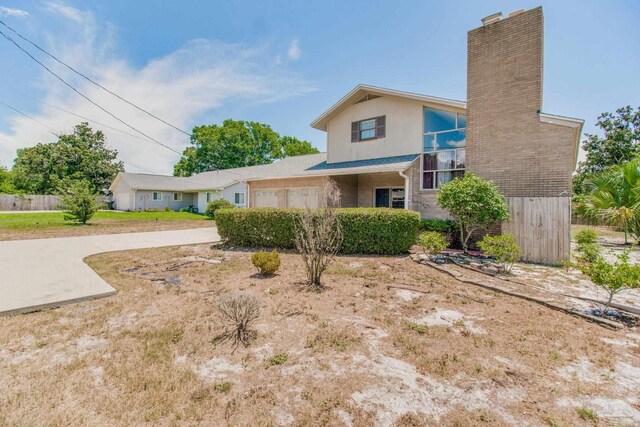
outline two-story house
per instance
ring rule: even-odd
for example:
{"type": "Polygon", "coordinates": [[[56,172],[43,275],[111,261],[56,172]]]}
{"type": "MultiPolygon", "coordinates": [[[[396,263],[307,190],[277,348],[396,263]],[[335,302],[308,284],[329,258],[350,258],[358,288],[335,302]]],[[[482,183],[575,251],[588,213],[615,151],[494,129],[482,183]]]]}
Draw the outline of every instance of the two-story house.
{"type": "Polygon", "coordinates": [[[543,16],[541,7],[526,11],[518,11],[504,18],[498,13],[485,18],[482,26],[468,33],[467,82],[467,102],[452,100],[360,84],[312,122],[312,127],[327,133],[327,153],[287,158],[272,164],[204,173],[189,178],[159,177],[137,174],[121,174],[112,187],[117,208],[141,209],[140,202],[152,197],[149,207],[166,196],[169,207],[186,200],[202,209],[211,198],[224,197],[239,206],[260,207],[312,207],[318,204],[318,189],[323,179],[330,176],[342,190],[342,207],[385,207],[417,210],[426,218],[446,218],[448,214],[436,205],[436,193],[441,186],[469,171],[495,182],[506,197],[513,220],[502,225],[502,231],[515,234],[527,260],[552,263],[569,258],[571,176],[575,167],[583,120],[542,113],[543,16]]]}

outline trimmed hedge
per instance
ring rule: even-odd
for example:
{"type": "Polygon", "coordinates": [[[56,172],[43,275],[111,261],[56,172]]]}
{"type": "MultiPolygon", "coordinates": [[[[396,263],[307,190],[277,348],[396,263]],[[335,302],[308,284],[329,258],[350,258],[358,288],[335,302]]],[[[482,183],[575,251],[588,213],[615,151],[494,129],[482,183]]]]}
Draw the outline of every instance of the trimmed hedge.
{"type": "MultiPolygon", "coordinates": [[[[342,224],[344,239],[340,253],[383,254],[397,254],[407,252],[415,242],[420,225],[420,217],[417,212],[397,209],[373,208],[337,208],[337,215],[342,224]]],[[[247,208],[245,209],[222,209],[216,212],[216,223],[220,237],[233,245],[253,247],[270,247],[291,249],[295,247],[295,226],[297,219],[302,213],[303,209],[257,208],[247,208]]]]}

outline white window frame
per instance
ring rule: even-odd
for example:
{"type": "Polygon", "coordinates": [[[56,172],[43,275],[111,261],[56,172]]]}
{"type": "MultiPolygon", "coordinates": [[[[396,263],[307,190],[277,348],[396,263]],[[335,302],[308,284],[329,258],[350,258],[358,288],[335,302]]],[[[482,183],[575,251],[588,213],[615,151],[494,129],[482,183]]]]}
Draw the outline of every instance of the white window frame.
{"type": "Polygon", "coordinates": [[[183,197],[183,193],[181,192],[174,192],[173,195],[173,201],[182,201],[183,197]]]}
{"type": "MultiPolygon", "coordinates": [[[[404,203],[404,206],[406,206],[406,200],[407,196],[405,187],[391,186],[381,186],[379,187],[374,187],[372,197],[372,207],[376,207],[376,190],[381,189],[389,190],[389,203],[388,208],[392,208],[393,204],[393,190],[402,190],[405,194],[403,199],[404,203]]],[[[405,209],[405,207],[402,208],[405,209]]],[[[396,208],[399,209],[401,208],[396,208]]]]}
{"type": "Polygon", "coordinates": [[[246,203],[246,196],[245,192],[235,192],[234,195],[234,203],[235,205],[244,206],[246,203]],[[239,195],[242,195],[242,201],[240,202],[237,201],[239,195]]]}
{"type": "Polygon", "coordinates": [[[163,199],[163,193],[161,192],[152,192],[152,200],[155,201],[162,201],[163,199]],[[157,199],[156,197],[157,194],[157,199]]]}
{"type": "Polygon", "coordinates": [[[204,193],[206,194],[205,199],[207,204],[213,200],[213,192],[208,192],[204,193]]]}

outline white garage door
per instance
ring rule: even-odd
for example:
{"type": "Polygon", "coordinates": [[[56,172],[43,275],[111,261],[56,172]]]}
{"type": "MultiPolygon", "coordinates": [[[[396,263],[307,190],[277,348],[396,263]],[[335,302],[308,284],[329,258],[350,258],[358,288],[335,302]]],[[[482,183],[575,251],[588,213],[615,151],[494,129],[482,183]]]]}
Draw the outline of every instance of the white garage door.
{"type": "Polygon", "coordinates": [[[255,207],[278,207],[278,199],[276,191],[268,190],[259,190],[254,192],[255,202],[255,207]]]}
{"type": "Polygon", "coordinates": [[[294,189],[287,190],[287,207],[294,208],[317,208],[319,204],[318,203],[318,189],[314,188],[308,189],[294,189]]]}

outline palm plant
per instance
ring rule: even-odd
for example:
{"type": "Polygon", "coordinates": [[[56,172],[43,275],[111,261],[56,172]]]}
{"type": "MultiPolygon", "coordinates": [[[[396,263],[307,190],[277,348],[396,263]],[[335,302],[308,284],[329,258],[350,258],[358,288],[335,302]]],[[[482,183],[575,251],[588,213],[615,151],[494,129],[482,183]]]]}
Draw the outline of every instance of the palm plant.
{"type": "Polygon", "coordinates": [[[588,193],[578,205],[578,214],[599,223],[622,228],[625,234],[625,244],[628,244],[628,235],[632,236],[637,242],[640,238],[640,160],[636,159],[624,164],[613,167],[593,177],[587,185],[588,193]]]}

